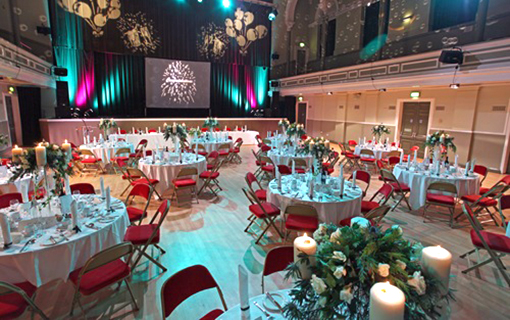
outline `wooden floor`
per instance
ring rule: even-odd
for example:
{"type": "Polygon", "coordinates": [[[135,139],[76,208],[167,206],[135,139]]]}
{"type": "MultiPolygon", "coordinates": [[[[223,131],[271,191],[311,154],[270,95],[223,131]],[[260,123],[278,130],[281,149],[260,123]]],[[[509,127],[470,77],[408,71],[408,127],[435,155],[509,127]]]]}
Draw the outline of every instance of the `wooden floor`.
{"type": "MultiPolygon", "coordinates": [[[[282,244],[266,238],[262,245],[254,245],[254,238],[243,232],[248,220],[247,200],[241,190],[245,185],[244,176],[247,172],[256,170],[250,145],[241,149],[243,164],[230,164],[221,169],[220,183],[224,190],[216,200],[206,196],[200,198],[200,204],[178,208],[173,205],[170,213],[162,228],[161,246],[168,252],[159,259],[169,269],[165,274],[152,264],[144,263],[136,269],[132,283],[140,309],[136,314],[130,313],[131,306],[124,304],[130,300],[124,285],[118,293],[110,290],[88,297],[84,301],[90,309],[87,318],[161,319],[160,292],[163,282],[173,274],[191,265],[202,264],[208,268],[222,288],[229,308],[239,303],[237,267],[240,263],[250,271],[250,295],[261,295],[261,274],[265,255],[270,248],[282,244]]],[[[408,239],[420,241],[425,245],[441,245],[450,251],[454,257],[450,286],[455,292],[456,300],[451,305],[453,319],[508,319],[510,312],[510,291],[492,264],[482,267],[481,272],[465,275],[460,272],[467,267],[467,261],[459,258],[460,254],[472,249],[469,237],[469,228],[453,229],[442,223],[423,223],[421,211],[409,212],[401,207],[388,215],[391,220],[385,220],[385,227],[399,221],[408,239]]],[[[186,301],[171,315],[169,319],[198,319],[212,309],[221,307],[218,295],[211,290],[199,294],[186,301]]],[[[66,318],[71,300],[69,289],[56,288],[53,293],[61,299],[50,314],[51,319],[66,318]]],[[[110,174],[104,176],[106,184],[112,187],[114,196],[119,197],[127,182],[118,176],[110,174]]],[[[283,283],[283,273],[266,278],[266,291],[290,287],[291,283],[283,283]]],[[[90,175],[83,177],[73,177],[72,182],[88,181],[99,187],[99,178],[90,175]]],[[[501,175],[490,173],[484,184],[489,186],[499,180],[501,175]]],[[[368,197],[380,187],[380,182],[373,178],[368,197]]],[[[153,200],[150,206],[150,212],[154,211],[161,202],[153,200]]],[[[504,232],[502,228],[489,227],[497,232],[504,232]]],[[[510,261],[506,258],[505,263],[510,266],[510,261]]]]}

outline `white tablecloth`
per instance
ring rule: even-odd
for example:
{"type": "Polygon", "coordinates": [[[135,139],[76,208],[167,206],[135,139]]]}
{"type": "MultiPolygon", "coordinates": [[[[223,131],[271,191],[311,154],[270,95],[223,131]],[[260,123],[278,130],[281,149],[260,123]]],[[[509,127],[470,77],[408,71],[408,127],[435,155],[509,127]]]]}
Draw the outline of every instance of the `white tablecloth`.
{"type": "Polygon", "coordinates": [[[135,152],[134,151],[134,147],[132,143],[126,142],[119,142],[114,144],[112,143],[108,143],[93,145],[94,144],[86,145],[81,145],[78,149],[82,150],[86,149],[92,151],[96,157],[102,159],[102,162],[106,164],[111,162],[111,158],[114,157],[118,149],[125,148],[129,148],[131,153],[135,152]]]}
{"type": "MultiPolygon", "coordinates": [[[[268,186],[267,193],[267,201],[280,208],[282,215],[287,206],[294,203],[311,205],[317,209],[320,223],[332,223],[336,224],[343,219],[355,216],[359,216],[361,213],[362,190],[357,185],[355,189],[350,189],[350,182],[345,182],[345,194],[343,198],[325,195],[321,192],[315,191],[313,200],[309,198],[309,190],[308,183],[304,182],[305,174],[298,174],[298,180],[297,188],[291,190],[290,183],[293,178],[292,175],[282,176],[282,191],[278,190],[278,184],[276,179],[271,181],[268,186]]],[[[335,177],[328,177],[328,182],[332,180],[335,186],[338,186],[338,182],[339,178],[335,177]]],[[[317,184],[314,190],[319,190],[317,184]]]]}
{"type": "Polygon", "coordinates": [[[136,147],[142,139],[146,139],[148,143],[146,148],[152,150],[157,148],[166,147],[173,148],[172,138],[165,142],[164,138],[163,133],[150,133],[148,134],[114,134],[110,135],[110,138],[117,139],[124,139],[128,142],[132,144],[136,149],[136,147]]]}
{"type": "Polygon", "coordinates": [[[399,182],[403,182],[409,186],[411,190],[409,197],[409,202],[413,210],[416,210],[425,205],[427,188],[433,182],[438,181],[452,183],[456,185],[459,198],[465,195],[474,194],[478,194],[480,186],[480,176],[475,173],[474,175],[466,177],[463,173],[463,169],[460,169],[458,174],[454,176],[451,175],[431,176],[429,172],[420,171],[416,172],[412,170],[407,171],[404,166],[396,165],[394,168],[393,173],[399,182]]]}
{"type": "Polygon", "coordinates": [[[267,154],[270,159],[272,160],[275,165],[286,165],[290,166],[289,162],[293,159],[304,159],[306,162],[308,167],[311,167],[312,157],[311,155],[292,155],[291,153],[287,152],[280,153],[279,151],[274,150],[270,150],[267,154]]]}
{"type": "Polygon", "coordinates": [[[388,154],[392,151],[397,151],[402,152],[402,149],[395,147],[380,148],[376,146],[376,147],[369,145],[367,145],[362,147],[358,144],[355,148],[354,154],[356,155],[360,155],[361,150],[364,149],[372,150],[374,153],[376,159],[379,159],[386,158],[388,154]]]}
{"type": "MultiPolygon", "coordinates": [[[[31,176],[24,176],[26,177],[19,178],[12,182],[16,188],[18,192],[22,192],[22,186],[25,185],[26,189],[24,190],[29,190],[31,180],[31,176]]],[[[11,183],[10,181],[9,183],[10,178],[10,174],[6,176],[0,178],[0,184],[1,186],[5,186],[11,183]]]]}
{"type": "Polygon", "coordinates": [[[212,151],[218,151],[218,150],[221,145],[226,143],[230,145],[230,148],[234,147],[233,146],[233,142],[232,140],[222,141],[214,141],[216,140],[211,141],[207,141],[203,139],[199,139],[197,140],[192,140],[191,146],[192,150],[195,150],[195,145],[198,141],[198,144],[202,144],[206,148],[206,152],[209,153],[212,151]]]}
{"type": "MultiPolygon", "coordinates": [[[[21,253],[19,252],[27,240],[25,239],[20,243],[12,245],[9,249],[1,249],[0,254],[0,281],[14,283],[28,281],[36,286],[40,286],[54,280],[60,279],[65,281],[68,277],[69,273],[83,266],[91,256],[102,250],[122,242],[129,222],[125,205],[119,199],[112,199],[112,207],[116,210],[110,215],[115,217],[113,221],[105,223],[100,223],[94,218],[87,218],[81,222],[82,232],[77,234],[65,233],[68,239],[51,246],[41,246],[41,242],[47,240],[51,235],[55,235],[55,227],[44,230],[44,235],[36,240],[34,244],[30,245],[21,253]],[[99,230],[88,228],[83,225],[91,221],[99,230]]],[[[89,205],[93,211],[95,206],[102,213],[105,209],[104,201],[97,199],[98,205],[89,205]]],[[[82,195],[82,201],[93,203],[91,195],[82,195]]]]}
{"type": "MultiPolygon", "coordinates": [[[[256,302],[270,313],[274,320],[281,319],[285,319],[281,313],[277,312],[270,312],[265,304],[267,297],[263,294],[258,296],[250,298],[249,309],[251,319],[267,319],[263,312],[257,308],[253,303],[256,302]]],[[[242,319],[240,306],[239,304],[232,307],[217,318],[220,320],[237,320],[242,319]]],[[[274,294],[278,294],[282,296],[286,302],[282,304],[282,308],[290,299],[289,293],[291,289],[285,289],[270,293],[274,294]]],[[[271,309],[273,308],[272,304],[269,304],[271,309]]]]}
{"type": "Polygon", "coordinates": [[[140,170],[142,170],[150,179],[158,179],[159,181],[155,189],[161,194],[172,187],[172,180],[176,179],[177,175],[182,168],[189,167],[193,167],[197,168],[199,174],[207,170],[207,165],[206,158],[202,156],[198,155],[198,161],[194,154],[183,154],[183,162],[182,164],[177,161],[174,154],[171,161],[161,165],[161,161],[156,163],[152,162],[152,157],[147,157],[147,159],[141,159],[138,164],[140,170]]]}
{"type": "Polygon", "coordinates": [[[243,138],[243,145],[256,145],[258,144],[256,139],[255,137],[260,134],[259,133],[258,131],[253,131],[250,130],[246,131],[234,131],[228,132],[228,135],[232,137],[234,142],[239,138],[243,138]]]}

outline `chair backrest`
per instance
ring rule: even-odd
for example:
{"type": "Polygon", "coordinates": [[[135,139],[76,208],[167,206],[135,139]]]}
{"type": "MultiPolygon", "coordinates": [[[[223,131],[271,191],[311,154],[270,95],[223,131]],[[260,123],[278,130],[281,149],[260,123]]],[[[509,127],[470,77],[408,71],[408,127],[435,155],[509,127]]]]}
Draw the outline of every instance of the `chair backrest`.
{"type": "Polygon", "coordinates": [[[375,193],[371,199],[372,202],[378,195],[382,195],[382,197],[379,201],[379,204],[382,205],[386,204],[387,202],[390,198],[393,192],[393,187],[389,184],[383,184],[379,190],[375,193]]]}
{"type": "Polygon", "coordinates": [[[251,150],[252,154],[253,154],[257,161],[260,161],[260,157],[252,148],[251,150]]]}
{"type": "Polygon", "coordinates": [[[126,130],[122,129],[120,131],[121,134],[125,134],[128,132],[126,130]]]}
{"type": "Polygon", "coordinates": [[[354,140],[348,140],[349,147],[350,146],[356,146],[357,144],[358,143],[354,140]]]}
{"type": "Polygon", "coordinates": [[[274,164],[272,160],[272,159],[267,156],[263,155],[261,155],[260,160],[265,163],[267,164],[265,165],[273,165],[274,167],[274,164]]]}
{"type": "Polygon", "coordinates": [[[510,209],[510,195],[503,195],[500,199],[499,203],[500,205],[500,209],[503,210],[510,209]]]}
{"type": "Polygon", "coordinates": [[[294,260],[294,251],[293,246],[279,246],[281,247],[276,247],[272,249],[268,252],[264,262],[263,277],[274,273],[285,270],[294,260]]]}
{"type": "Polygon", "coordinates": [[[292,172],[291,168],[289,166],[285,165],[279,165],[277,166],[280,173],[280,174],[285,175],[291,174],[292,172]]]}
{"type": "Polygon", "coordinates": [[[313,206],[301,204],[291,204],[293,205],[288,205],[285,210],[285,215],[290,214],[294,215],[303,216],[317,217],[318,215],[317,210],[313,206]]]}
{"type": "Polygon", "coordinates": [[[390,156],[388,159],[388,160],[389,165],[393,165],[392,166],[399,163],[400,161],[400,156],[390,156]]]}
{"type": "Polygon", "coordinates": [[[20,204],[21,203],[23,202],[22,198],[22,194],[18,192],[13,192],[15,193],[9,193],[1,195],[0,196],[0,209],[9,207],[10,205],[10,201],[13,200],[18,200],[20,204]]]}
{"type": "Polygon", "coordinates": [[[221,290],[213,277],[206,267],[199,265],[194,265],[178,272],[165,281],[161,290],[161,299],[163,315],[163,318],[167,318],[181,303],[193,295],[204,290],[216,288],[220,296],[224,309],[227,309],[221,290]]]}
{"type": "Polygon", "coordinates": [[[180,170],[177,176],[177,178],[189,176],[193,176],[198,175],[198,171],[196,167],[185,167],[180,170]]]}
{"type": "MultiPolygon", "coordinates": [[[[121,258],[128,256],[130,257],[134,250],[134,248],[132,244],[128,242],[124,242],[111,247],[110,247],[95,254],[95,255],[88,259],[84,266],[79,273],[77,286],[79,287],[79,284],[83,275],[100,267],[121,258]]],[[[127,262],[129,266],[129,261],[127,261],[127,262]]]]}
{"type": "Polygon", "coordinates": [[[147,146],[148,142],[147,139],[142,139],[142,141],[141,139],[135,149],[136,151],[140,151],[147,146]]]}
{"type": "Polygon", "coordinates": [[[144,178],[146,178],[146,175],[140,169],[131,167],[127,167],[126,170],[126,172],[131,179],[144,178]]]}
{"type": "MultiPolygon", "coordinates": [[[[357,170],[356,173],[356,181],[363,181],[366,185],[365,189],[363,191],[365,195],[370,185],[371,179],[370,173],[366,172],[368,171],[361,170],[357,170]]],[[[353,174],[351,174],[351,175],[348,180],[350,180],[349,181],[353,179],[353,174]]]]}
{"type": "Polygon", "coordinates": [[[153,231],[153,235],[149,240],[149,244],[152,239],[156,232],[157,232],[164,221],[165,220],[170,208],[170,200],[164,200],[160,205],[156,211],[151,219],[150,224],[154,224],[159,215],[159,219],[157,223],[157,227],[158,228],[153,231]]]}
{"type": "Polygon", "coordinates": [[[89,183],[78,183],[70,185],[71,193],[74,193],[74,191],[79,191],[81,195],[82,194],[94,194],[96,193],[93,185],[89,183]]]}
{"type": "Polygon", "coordinates": [[[208,154],[207,158],[210,159],[214,159],[214,160],[218,158],[219,157],[219,153],[216,151],[210,151],[212,152],[208,154]]]}
{"type": "Polygon", "coordinates": [[[481,184],[484,181],[487,176],[488,172],[488,168],[484,166],[480,165],[475,165],[473,171],[474,172],[482,176],[482,178],[480,182],[481,184]]]}
{"type": "Polygon", "coordinates": [[[428,186],[427,191],[434,191],[444,193],[448,193],[452,195],[457,196],[457,190],[456,185],[451,183],[445,182],[433,182],[428,186]]]}
{"type": "Polygon", "coordinates": [[[230,145],[231,147],[230,143],[225,143],[221,144],[218,148],[218,150],[230,150],[230,145]]]}
{"type": "Polygon", "coordinates": [[[261,151],[263,152],[267,152],[271,150],[271,147],[266,144],[263,144],[261,147],[261,151]]]}
{"type": "Polygon", "coordinates": [[[386,157],[388,158],[392,157],[396,157],[400,158],[401,153],[399,153],[401,152],[397,150],[393,150],[389,152],[386,157]]]}
{"type": "MultiPolygon", "coordinates": [[[[392,172],[386,169],[380,169],[381,175],[384,181],[397,182],[399,182],[398,181],[392,172]]],[[[400,187],[400,184],[399,185],[400,187]]]]}
{"type": "Polygon", "coordinates": [[[469,206],[465,201],[462,205],[462,207],[463,211],[466,216],[472,227],[478,235],[478,236],[484,245],[485,246],[487,245],[485,241],[481,236],[480,231],[484,229],[483,228],[481,224],[475,216],[471,206],[469,206]]]}
{"type": "Polygon", "coordinates": [[[126,205],[129,198],[138,196],[143,198],[148,201],[151,197],[152,192],[152,188],[147,184],[143,183],[137,183],[131,190],[128,195],[126,199],[126,205]]]}
{"type": "Polygon", "coordinates": [[[361,157],[365,156],[366,157],[375,158],[375,155],[373,151],[369,149],[364,149],[360,150],[360,155],[361,157]]]}
{"type": "Polygon", "coordinates": [[[245,177],[245,182],[246,180],[247,184],[251,191],[253,191],[252,185],[254,181],[255,182],[256,182],[259,188],[259,189],[263,189],[262,188],[259,181],[258,181],[256,177],[253,173],[249,172],[248,172],[245,177]]]}
{"type": "Polygon", "coordinates": [[[91,157],[96,158],[95,154],[90,150],[88,149],[80,149],[80,154],[88,157],[90,156],[91,157]]]}
{"type": "Polygon", "coordinates": [[[375,208],[365,214],[365,218],[369,220],[373,221],[377,224],[380,224],[381,221],[390,210],[391,208],[390,206],[382,205],[380,206],[375,208]]]}
{"type": "Polygon", "coordinates": [[[420,148],[419,146],[413,146],[412,148],[411,146],[410,152],[418,151],[420,148]]]}
{"type": "Polygon", "coordinates": [[[118,156],[124,154],[130,154],[131,152],[130,148],[120,148],[116,150],[115,155],[116,156],[118,156]]]}
{"type": "Polygon", "coordinates": [[[294,158],[289,160],[289,166],[293,165],[292,164],[292,160],[294,160],[295,164],[295,167],[300,168],[307,168],[308,166],[308,165],[305,159],[301,158],[294,158]]]}

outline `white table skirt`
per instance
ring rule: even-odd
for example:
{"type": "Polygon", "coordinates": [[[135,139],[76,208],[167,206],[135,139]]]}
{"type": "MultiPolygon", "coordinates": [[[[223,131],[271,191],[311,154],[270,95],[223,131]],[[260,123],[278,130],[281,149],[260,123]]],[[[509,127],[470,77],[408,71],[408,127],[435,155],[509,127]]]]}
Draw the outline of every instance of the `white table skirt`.
{"type": "Polygon", "coordinates": [[[267,153],[269,158],[272,160],[275,165],[287,165],[289,166],[292,165],[288,162],[294,159],[302,159],[306,161],[308,167],[310,167],[312,162],[312,156],[310,155],[299,155],[295,156],[287,153],[283,154],[281,154],[277,153],[272,150],[267,153]]]}
{"type": "Polygon", "coordinates": [[[376,159],[379,159],[386,158],[388,154],[392,151],[398,151],[402,153],[403,150],[399,148],[395,147],[389,147],[385,149],[380,149],[376,147],[370,146],[366,146],[362,147],[358,145],[355,148],[354,154],[356,155],[360,155],[361,150],[364,149],[368,149],[373,151],[376,159]]]}
{"type": "MultiPolygon", "coordinates": [[[[211,141],[207,141],[199,140],[198,143],[204,145],[205,148],[207,153],[209,153],[213,151],[218,151],[219,147],[223,144],[229,144],[231,149],[233,146],[233,141],[231,140],[216,142],[211,141]]],[[[192,150],[195,150],[195,144],[198,142],[194,140],[192,140],[191,146],[192,150]]]]}
{"type": "MultiPolygon", "coordinates": [[[[29,190],[31,179],[32,181],[32,177],[30,176],[26,176],[24,177],[16,179],[14,182],[11,183],[16,187],[17,191],[21,193],[23,189],[22,190],[22,186],[26,186],[26,189],[24,190],[29,190]]],[[[7,177],[2,177],[4,178],[0,178],[0,185],[6,185],[10,184],[9,179],[11,178],[7,177]]]]}
{"type": "MultiPolygon", "coordinates": [[[[154,179],[158,179],[159,183],[157,184],[156,189],[160,194],[169,189],[172,188],[172,182],[177,176],[180,170],[187,167],[193,167],[197,168],[199,174],[207,170],[207,165],[206,158],[202,156],[198,155],[198,161],[194,160],[195,155],[190,155],[191,160],[186,162],[182,164],[178,163],[176,164],[150,164],[143,160],[140,160],[138,165],[140,170],[142,170],[149,178],[154,179]]],[[[197,177],[199,183],[200,185],[200,179],[197,177]]]]}
{"type": "MultiPolygon", "coordinates": [[[[82,232],[68,236],[69,240],[52,246],[44,247],[37,243],[30,245],[23,253],[18,253],[26,241],[13,245],[7,250],[0,251],[0,281],[15,283],[28,281],[37,287],[58,279],[66,281],[71,272],[83,266],[90,257],[104,249],[123,242],[125,232],[129,224],[129,220],[125,206],[119,199],[112,199],[112,206],[116,209],[114,213],[117,217],[113,222],[100,225],[100,231],[81,226],[82,232]]],[[[54,227],[46,230],[56,229],[54,227]]]]}
{"type": "Polygon", "coordinates": [[[173,148],[172,138],[165,142],[164,138],[163,133],[150,133],[148,134],[113,134],[109,137],[115,139],[123,139],[132,144],[136,149],[136,147],[142,139],[146,139],[148,143],[146,148],[150,150],[154,150],[158,147],[166,147],[173,148]]]}
{"type": "Polygon", "coordinates": [[[106,164],[111,162],[111,158],[114,157],[118,149],[125,148],[129,148],[131,153],[135,152],[134,151],[134,147],[133,144],[129,143],[123,143],[113,146],[100,146],[86,145],[82,145],[78,148],[81,150],[87,149],[94,153],[94,155],[98,158],[102,159],[102,162],[106,164]]]}
{"type": "Polygon", "coordinates": [[[459,198],[465,195],[474,194],[478,194],[480,186],[480,177],[477,173],[473,176],[465,177],[462,173],[458,176],[448,178],[444,176],[431,176],[423,172],[416,172],[409,170],[409,171],[397,164],[394,168],[393,173],[399,182],[403,182],[409,186],[411,190],[409,197],[409,202],[413,210],[417,210],[426,204],[426,195],[428,186],[433,182],[439,181],[443,182],[452,183],[456,185],[459,198]]]}
{"type": "MultiPolygon", "coordinates": [[[[295,198],[293,192],[283,194],[278,188],[276,180],[274,180],[269,183],[267,191],[267,201],[280,208],[282,215],[285,211],[286,207],[291,204],[303,204],[313,206],[317,211],[320,223],[329,223],[338,224],[342,219],[361,215],[361,208],[362,192],[360,188],[356,186],[355,195],[352,197],[344,197],[344,199],[340,201],[318,201],[312,200],[307,196],[295,198]]],[[[291,175],[282,177],[282,186],[285,182],[285,180],[291,179],[291,175]]]]}
{"type": "Polygon", "coordinates": [[[258,131],[253,131],[250,130],[246,131],[234,131],[228,132],[228,135],[231,136],[234,142],[239,138],[242,138],[243,141],[243,145],[256,145],[258,144],[256,139],[255,137],[260,134],[259,133],[258,131]]]}

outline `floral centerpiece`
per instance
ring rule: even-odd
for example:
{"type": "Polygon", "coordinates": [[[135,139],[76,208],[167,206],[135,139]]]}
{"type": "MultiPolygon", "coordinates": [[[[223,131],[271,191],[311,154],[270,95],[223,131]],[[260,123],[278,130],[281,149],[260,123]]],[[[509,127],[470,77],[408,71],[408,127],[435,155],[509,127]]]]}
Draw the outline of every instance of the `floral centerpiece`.
{"type": "Polygon", "coordinates": [[[188,134],[186,126],[183,122],[182,126],[181,124],[172,123],[174,124],[165,126],[164,131],[164,138],[167,142],[170,138],[178,137],[181,140],[186,139],[188,134]]]}
{"type": "Polygon", "coordinates": [[[105,138],[106,140],[108,137],[109,129],[118,127],[117,123],[115,122],[113,118],[109,119],[105,119],[101,118],[99,124],[99,129],[102,130],[103,130],[105,138]]]}
{"type": "MultiPolygon", "coordinates": [[[[47,201],[44,203],[48,203],[52,196],[60,196],[64,194],[64,180],[66,175],[71,176],[73,175],[73,169],[70,163],[70,153],[62,149],[59,145],[53,144],[45,144],[47,164],[42,169],[51,172],[55,185],[54,189],[49,191],[47,201]]],[[[28,148],[23,150],[23,152],[19,157],[20,161],[20,165],[13,168],[12,171],[13,174],[9,181],[13,182],[27,175],[31,175],[36,178],[41,174],[41,167],[37,165],[36,154],[35,148],[28,148]]],[[[36,194],[39,194],[38,190],[36,189],[36,194]]],[[[37,188],[39,184],[35,183],[36,187],[37,188]]]]}
{"type": "MultiPolygon", "coordinates": [[[[350,227],[339,228],[332,224],[321,224],[313,236],[317,243],[316,262],[315,266],[311,267],[312,273],[311,279],[300,279],[299,265],[295,263],[288,266],[286,278],[298,279],[290,293],[292,300],[284,307],[284,315],[289,319],[369,319],[370,289],[376,282],[389,282],[400,289],[406,296],[405,319],[426,319],[438,317],[437,304],[452,297],[450,293],[444,298],[440,291],[440,284],[438,280],[424,277],[419,260],[422,247],[420,243],[412,243],[404,239],[401,228],[396,226],[383,231],[377,227],[364,228],[357,224],[350,227]]],[[[309,257],[302,253],[298,256],[301,263],[309,261],[309,257]]]]}
{"type": "Polygon", "coordinates": [[[215,128],[219,127],[219,123],[217,119],[218,118],[207,117],[209,118],[206,118],[203,125],[202,126],[203,128],[207,128],[210,130],[212,130],[214,128],[215,128]]]}
{"type": "Polygon", "coordinates": [[[388,134],[388,136],[391,132],[388,127],[384,126],[386,125],[380,124],[382,125],[377,125],[372,128],[372,133],[376,138],[377,141],[379,141],[384,134],[388,134]]]}
{"type": "Polygon", "coordinates": [[[300,149],[300,153],[305,154],[309,154],[322,163],[323,159],[329,156],[332,151],[330,148],[330,142],[322,137],[318,137],[314,138],[308,137],[303,143],[300,149]]]}
{"type": "Polygon", "coordinates": [[[191,127],[188,131],[188,135],[194,137],[196,135],[198,137],[200,137],[202,135],[202,131],[197,128],[193,127],[191,127]]]}
{"type": "Polygon", "coordinates": [[[290,125],[289,125],[286,130],[286,135],[287,133],[288,138],[298,137],[298,138],[306,134],[306,131],[304,129],[304,125],[302,124],[294,123],[290,125]]]}
{"type": "Polygon", "coordinates": [[[287,129],[290,125],[290,123],[288,119],[286,118],[281,119],[278,123],[278,126],[281,127],[282,131],[285,132],[286,132],[287,129]]]}
{"type": "Polygon", "coordinates": [[[449,149],[456,153],[457,148],[453,141],[455,137],[451,137],[448,133],[442,130],[434,133],[426,137],[425,146],[428,147],[431,154],[436,150],[440,152],[443,159],[446,158],[449,149]]]}

